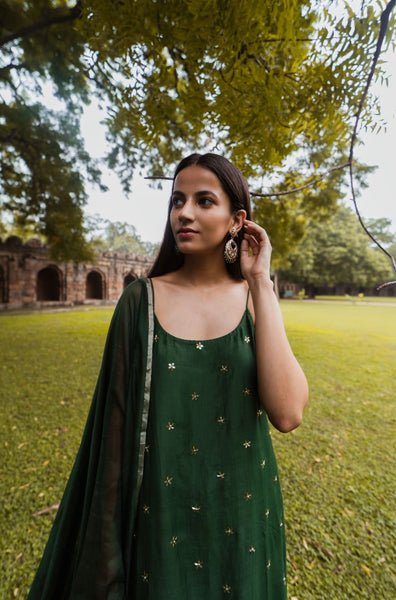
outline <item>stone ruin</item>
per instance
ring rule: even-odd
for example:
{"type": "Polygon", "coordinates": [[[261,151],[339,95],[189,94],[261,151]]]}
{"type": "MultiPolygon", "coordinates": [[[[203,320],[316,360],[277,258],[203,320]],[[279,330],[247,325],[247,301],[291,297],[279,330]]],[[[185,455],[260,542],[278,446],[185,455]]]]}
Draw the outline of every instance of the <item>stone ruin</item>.
{"type": "Polygon", "coordinates": [[[109,251],[99,252],[95,263],[75,263],[54,261],[50,257],[49,248],[37,239],[32,239],[25,243],[17,236],[12,236],[4,241],[0,240],[0,310],[24,308],[36,308],[70,306],[82,304],[112,304],[116,302],[126,286],[135,279],[146,275],[153,262],[152,258],[130,254],[125,254],[109,251]]]}

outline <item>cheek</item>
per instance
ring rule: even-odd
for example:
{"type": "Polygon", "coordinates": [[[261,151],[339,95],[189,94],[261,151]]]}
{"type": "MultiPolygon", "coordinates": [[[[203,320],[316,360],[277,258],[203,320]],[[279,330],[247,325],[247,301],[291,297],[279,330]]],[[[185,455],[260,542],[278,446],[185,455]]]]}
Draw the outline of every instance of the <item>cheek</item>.
{"type": "Polygon", "coordinates": [[[177,222],[177,219],[173,210],[172,209],[169,215],[169,220],[170,226],[173,233],[175,231],[175,227],[177,222]]]}

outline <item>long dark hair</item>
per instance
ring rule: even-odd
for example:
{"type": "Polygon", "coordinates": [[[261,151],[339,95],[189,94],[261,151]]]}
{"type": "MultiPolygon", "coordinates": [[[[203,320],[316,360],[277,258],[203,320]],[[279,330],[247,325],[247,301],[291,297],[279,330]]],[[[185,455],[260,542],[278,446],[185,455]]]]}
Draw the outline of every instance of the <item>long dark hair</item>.
{"type": "MultiPolygon", "coordinates": [[[[196,165],[207,169],[214,173],[219,180],[224,191],[230,199],[232,214],[243,208],[247,214],[247,219],[251,220],[251,208],[250,195],[246,180],[238,169],[225,157],[212,153],[201,154],[195,153],[181,160],[176,169],[173,180],[171,196],[169,203],[167,220],[163,239],[157,256],[148,276],[153,277],[163,275],[178,269],[183,265],[184,255],[176,253],[175,242],[170,223],[170,215],[172,207],[172,200],[175,178],[183,169],[192,165],[196,165]]],[[[238,280],[242,278],[239,259],[240,253],[236,262],[231,264],[226,263],[227,269],[233,278],[238,280]]],[[[238,245],[238,250],[243,237],[243,228],[235,239],[238,245]]]]}

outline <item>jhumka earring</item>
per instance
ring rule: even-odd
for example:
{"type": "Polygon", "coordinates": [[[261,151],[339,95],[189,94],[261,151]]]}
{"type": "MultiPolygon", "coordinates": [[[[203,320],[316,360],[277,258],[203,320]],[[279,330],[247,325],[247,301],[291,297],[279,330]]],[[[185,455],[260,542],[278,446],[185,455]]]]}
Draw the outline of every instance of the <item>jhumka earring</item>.
{"type": "Polygon", "coordinates": [[[234,226],[229,233],[231,237],[225,244],[224,253],[224,258],[226,263],[233,263],[237,260],[238,252],[238,248],[237,244],[234,239],[237,235],[237,231],[234,226]]]}

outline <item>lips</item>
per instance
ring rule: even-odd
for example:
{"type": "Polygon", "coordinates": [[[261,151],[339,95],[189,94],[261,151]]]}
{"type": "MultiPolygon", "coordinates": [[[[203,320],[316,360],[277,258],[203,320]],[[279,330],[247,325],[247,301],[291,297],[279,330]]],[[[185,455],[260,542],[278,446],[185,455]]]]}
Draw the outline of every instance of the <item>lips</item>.
{"type": "Polygon", "coordinates": [[[186,241],[191,239],[196,236],[198,232],[190,228],[182,228],[177,232],[178,238],[181,241],[186,240],[186,241]]]}
{"type": "Polygon", "coordinates": [[[196,231],[190,228],[180,228],[182,229],[178,230],[178,234],[193,234],[197,233],[196,231]]]}

